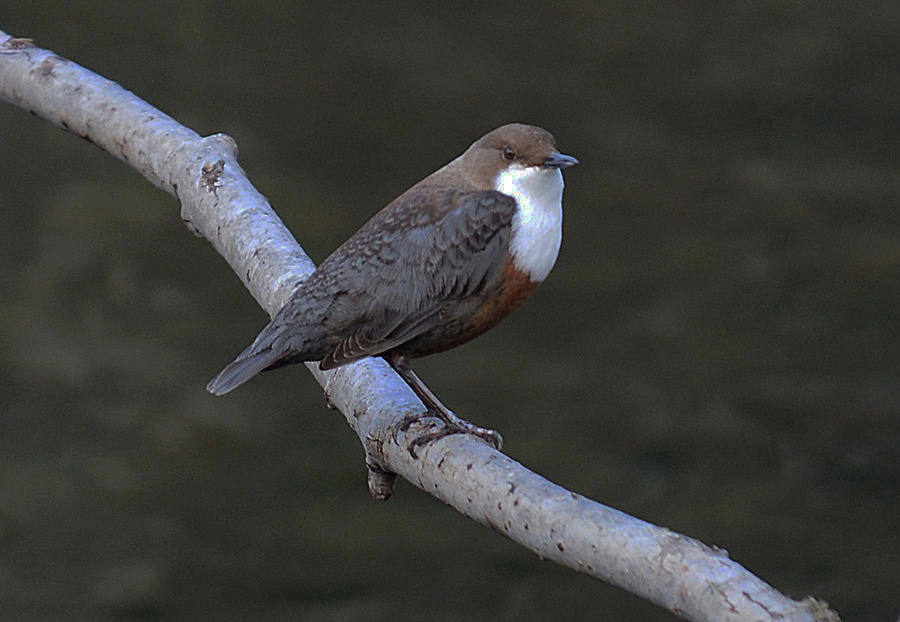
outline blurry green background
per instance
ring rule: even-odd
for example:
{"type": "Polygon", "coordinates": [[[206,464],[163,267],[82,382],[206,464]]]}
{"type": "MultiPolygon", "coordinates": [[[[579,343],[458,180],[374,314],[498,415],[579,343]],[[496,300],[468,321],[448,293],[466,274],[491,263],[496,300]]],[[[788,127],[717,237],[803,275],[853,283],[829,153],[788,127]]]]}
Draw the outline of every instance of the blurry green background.
{"type": "MultiPolygon", "coordinates": [[[[242,166],[318,262],[385,203],[497,125],[517,120],[546,127],[583,164],[567,172],[565,239],[558,266],[532,299],[500,327],[468,345],[415,365],[432,388],[461,415],[503,432],[511,456],[562,485],[645,519],[727,549],[736,560],[790,595],[824,597],[848,620],[894,620],[900,611],[900,39],[900,4],[892,0],[856,3],[728,2],[227,2],[6,2],[0,12],[0,27],[111,78],[203,135],[223,131],[239,141],[242,166]]],[[[12,107],[0,105],[0,611],[3,620],[671,620],[675,617],[630,595],[546,562],[404,483],[387,504],[369,500],[359,442],[301,367],[265,375],[223,399],[206,394],[204,384],[250,342],[267,320],[219,256],[180,224],[178,203],[93,146],[12,107]]]]}

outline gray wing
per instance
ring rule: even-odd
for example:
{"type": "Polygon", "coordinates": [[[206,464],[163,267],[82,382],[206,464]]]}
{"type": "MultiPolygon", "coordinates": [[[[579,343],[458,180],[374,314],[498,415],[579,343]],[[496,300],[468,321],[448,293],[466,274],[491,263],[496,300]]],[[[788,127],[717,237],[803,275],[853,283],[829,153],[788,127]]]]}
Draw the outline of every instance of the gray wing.
{"type": "Polygon", "coordinates": [[[320,272],[333,278],[339,290],[325,314],[323,325],[326,333],[344,333],[340,343],[322,360],[321,367],[327,369],[387,351],[431,329],[440,322],[442,309],[479,292],[499,274],[508,248],[511,224],[517,205],[512,197],[495,191],[457,191],[423,187],[403,197],[377,215],[322,264],[320,272]],[[355,318],[356,325],[349,328],[344,324],[349,316],[355,318]]]}
{"type": "Polygon", "coordinates": [[[512,220],[517,206],[513,198],[498,192],[456,191],[418,186],[404,194],[376,215],[322,263],[250,345],[206,387],[217,396],[229,392],[263,370],[304,361],[321,360],[323,370],[387,351],[421,334],[440,323],[441,311],[459,300],[478,293],[498,275],[507,251],[512,220]]]}

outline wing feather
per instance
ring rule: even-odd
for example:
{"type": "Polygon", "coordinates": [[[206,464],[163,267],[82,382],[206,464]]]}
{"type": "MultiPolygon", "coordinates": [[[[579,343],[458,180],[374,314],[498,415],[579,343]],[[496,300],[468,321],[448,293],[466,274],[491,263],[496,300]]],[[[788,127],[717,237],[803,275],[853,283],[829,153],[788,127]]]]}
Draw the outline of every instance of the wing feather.
{"type": "Polygon", "coordinates": [[[323,263],[320,272],[326,274],[326,263],[336,267],[331,276],[345,288],[334,298],[323,319],[326,333],[338,333],[348,317],[356,318],[349,332],[344,324],[343,338],[321,362],[320,367],[327,369],[390,350],[438,325],[445,308],[479,292],[499,273],[508,249],[511,224],[516,207],[514,199],[500,192],[456,191],[441,189],[425,189],[400,204],[377,215],[323,263]],[[359,274],[368,277],[360,282],[359,274]]]}

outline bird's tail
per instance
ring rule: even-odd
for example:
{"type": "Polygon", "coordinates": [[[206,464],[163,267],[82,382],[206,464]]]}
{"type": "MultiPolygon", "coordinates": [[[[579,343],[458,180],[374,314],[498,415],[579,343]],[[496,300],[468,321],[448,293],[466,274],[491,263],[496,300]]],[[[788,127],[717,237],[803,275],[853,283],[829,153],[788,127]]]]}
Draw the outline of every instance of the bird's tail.
{"type": "Polygon", "coordinates": [[[262,371],[278,363],[284,355],[270,348],[266,348],[257,352],[242,354],[235,360],[224,368],[216,377],[211,380],[207,386],[207,390],[214,395],[224,395],[249,380],[262,371]]]}

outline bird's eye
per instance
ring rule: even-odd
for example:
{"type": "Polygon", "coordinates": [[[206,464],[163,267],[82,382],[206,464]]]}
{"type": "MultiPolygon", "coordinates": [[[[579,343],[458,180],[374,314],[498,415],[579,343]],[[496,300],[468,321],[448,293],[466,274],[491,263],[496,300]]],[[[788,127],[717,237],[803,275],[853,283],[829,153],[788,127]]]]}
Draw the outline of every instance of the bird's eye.
{"type": "Polygon", "coordinates": [[[507,160],[513,160],[516,158],[516,154],[514,150],[510,147],[505,147],[503,150],[503,157],[507,160]]]}

